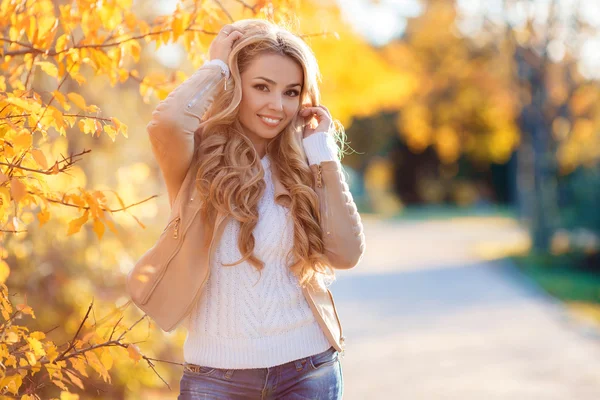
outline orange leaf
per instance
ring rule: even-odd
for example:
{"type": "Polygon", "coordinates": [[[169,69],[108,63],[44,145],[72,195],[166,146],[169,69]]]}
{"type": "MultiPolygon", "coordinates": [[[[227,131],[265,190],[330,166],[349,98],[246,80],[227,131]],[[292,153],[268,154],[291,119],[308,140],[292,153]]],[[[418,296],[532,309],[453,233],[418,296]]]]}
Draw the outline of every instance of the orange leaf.
{"type": "Polygon", "coordinates": [[[20,180],[15,177],[14,176],[11,180],[11,187],[10,185],[11,196],[15,201],[19,202],[27,193],[26,187],[20,180]]]}
{"type": "Polygon", "coordinates": [[[34,159],[39,166],[43,169],[47,169],[48,167],[47,161],[45,156],[43,152],[41,150],[37,149],[33,149],[31,152],[34,159]]]}
{"type": "Polygon", "coordinates": [[[89,216],[89,212],[90,211],[86,210],[83,216],[70,221],[69,225],[68,230],[67,236],[69,236],[80,231],[82,226],[87,222],[89,216]]]}
{"type": "Polygon", "coordinates": [[[32,135],[29,131],[25,131],[13,139],[13,148],[15,152],[17,152],[28,149],[32,144],[32,135]]]}
{"type": "Polygon", "coordinates": [[[97,218],[95,218],[93,224],[93,229],[96,234],[98,238],[98,239],[102,239],[103,235],[105,231],[105,227],[103,223],[97,218]]]}
{"type": "Polygon", "coordinates": [[[37,215],[39,222],[39,227],[43,226],[46,222],[48,222],[50,218],[50,214],[48,210],[49,209],[42,209],[37,215]]]}

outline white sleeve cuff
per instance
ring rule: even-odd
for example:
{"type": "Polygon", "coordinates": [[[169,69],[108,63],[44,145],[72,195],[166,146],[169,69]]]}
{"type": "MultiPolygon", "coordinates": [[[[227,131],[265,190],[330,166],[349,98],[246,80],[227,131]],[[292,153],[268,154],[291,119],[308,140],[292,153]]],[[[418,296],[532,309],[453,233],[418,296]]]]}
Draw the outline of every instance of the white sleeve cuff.
{"type": "Polygon", "coordinates": [[[338,147],[332,135],[325,132],[316,132],[303,139],[303,146],[310,165],[315,164],[319,165],[322,161],[338,161],[338,147]]]}
{"type": "Polygon", "coordinates": [[[228,65],[226,63],[219,59],[212,59],[214,60],[206,61],[203,65],[203,66],[210,65],[215,65],[219,66],[222,70],[226,77],[226,79],[229,79],[230,73],[228,65]]]}

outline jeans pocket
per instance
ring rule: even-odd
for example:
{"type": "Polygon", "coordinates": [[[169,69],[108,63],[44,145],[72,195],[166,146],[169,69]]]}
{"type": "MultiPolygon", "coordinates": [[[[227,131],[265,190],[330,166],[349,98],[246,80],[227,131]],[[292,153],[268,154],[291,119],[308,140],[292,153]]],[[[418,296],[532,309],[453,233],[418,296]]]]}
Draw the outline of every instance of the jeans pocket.
{"type": "Polygon", "coordinates": [[[328,365],[331,365],[338,361],[339,352],[332,347],[329,348],[329,349],[323,352],[309,357],[309,364],[311,369],[315,370],[328,365]]]}
{"type": "Polygon", "coordinates": [[[185,365],[184,368],[184,373],[186,373],[193,376],[208,376],[213,373],[216,369],[216,368],[194,365],[193,366],[189,365],[185,365]]]}

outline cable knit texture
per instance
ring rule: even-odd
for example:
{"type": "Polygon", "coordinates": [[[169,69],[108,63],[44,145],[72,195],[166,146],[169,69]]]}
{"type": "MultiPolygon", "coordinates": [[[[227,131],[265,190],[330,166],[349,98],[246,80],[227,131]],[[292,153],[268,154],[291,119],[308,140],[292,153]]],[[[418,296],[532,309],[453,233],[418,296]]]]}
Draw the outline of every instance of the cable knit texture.
{"type": "MultiPolygon", "coordinates": [[[[201,297],[189,315],[188,334],[184,346],[184,358],[186,362],[216,368],[244,369],[270,367],[322,352],[331,346],[316,320],[298,284],[298,280],[290,271],[293,243],[293,222],[289,209],[274,202],[274,189],[271,177],[271,160],[266,156],[261,160],[265,173],[266,189],[258,205],[259,221],[253,232],[256,242],[254,253],[266,264],[261,273],[247,262],[227,267],[221,264],[233,263],[241,258],[237,243],[240,225],[238,221],[230,219],[215,250],[210,276],[201,297]]],[[[335,147],[327,145],[325,132],[314,138],[314,147],[304,146],[308,158],[335,159],[335,147]]]]}

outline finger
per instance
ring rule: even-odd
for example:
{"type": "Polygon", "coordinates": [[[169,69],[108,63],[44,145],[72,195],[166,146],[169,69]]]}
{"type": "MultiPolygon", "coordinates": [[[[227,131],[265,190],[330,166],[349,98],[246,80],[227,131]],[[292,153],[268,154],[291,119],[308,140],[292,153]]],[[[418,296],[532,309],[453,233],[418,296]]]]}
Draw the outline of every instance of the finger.
{"type": "Polygon", "coordinates": [[[304,114],[302,115],[315,114],[322,113],[325,112],[321,109],[317,107],[306,107],[300,112],[304,114]]]}
{"type": "Polygon", "coordinates": [[[327,107],[326,107],[323,105],[319,105],[318,107],[322,109],[328,116],[331,116],[331,114],[327,107]]]}
{"type": "Polygon", "coordinates": [[[223,25],[220,30],[220,34],[222,32],[230,32],[235,29],[237,29],[234,26],[230,24],[225,24],[227,25],[223,25]]]}
{"type": "Polygon", "coordinates": [[[217,35],[217,37],[221,39],[225,39],[229,37],[232,33],[237,32],[242,32],[237,28],[236,28],[231,25],[226,25],[221,28],[221,29],[217,35]]]}
{"type": "Polygon", "coordinates": [[[327,118],[328,116],[328,115],[325,110],[321,109],[323,108],[315,107],[313,111],[314,116],[316,117],[319,122],[324,118],[327,118]]]}
{"type": "Polygon", "coordinates": [[[229,40],[232,42],[234,42],[242,37],[243,37],[243,33],[239,31],[236,30],[228,35],[227,38],[229,40]]]}

